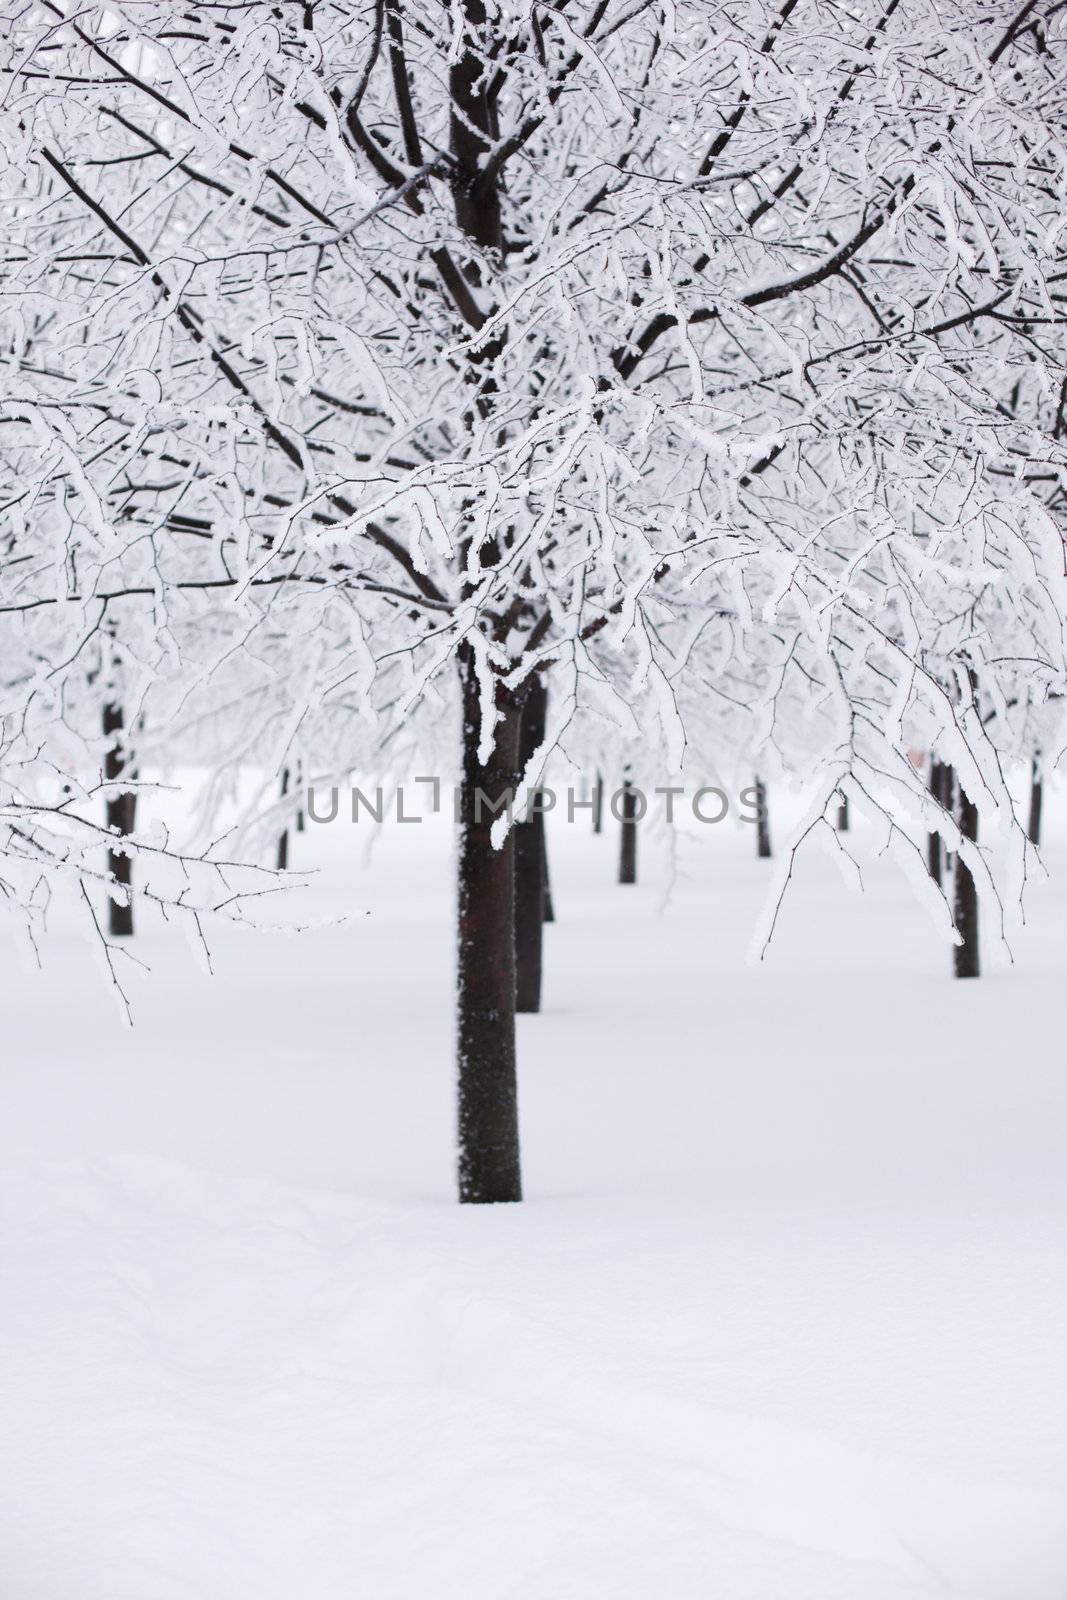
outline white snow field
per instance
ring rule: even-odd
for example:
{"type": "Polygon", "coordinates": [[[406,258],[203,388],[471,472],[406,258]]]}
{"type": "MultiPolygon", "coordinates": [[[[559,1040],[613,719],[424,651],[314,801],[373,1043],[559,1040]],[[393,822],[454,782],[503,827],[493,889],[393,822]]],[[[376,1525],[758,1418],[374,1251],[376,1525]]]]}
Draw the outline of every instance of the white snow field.
{"type": "Polygon", "coordinates": [[[520,1021],[524,1205],[460,1209],[452,1199],[451,845],[443,827],[385,827],[365,869],[366,828],[318,827],[294,841],[294,864],[322,867],[299,907],[326,916],[356,908],[352,922],[295,937],[214,933],[215,977],[201,974],[178,933],[148,930],[134,942],[154,973],[131,986],[137,1025],[127,1031],[82,939],[60,918],[38,977],[6,962],[3,1057],[0,1594],[4,1600],[1013,1600],[1065,1600],[1067,1572],[1067,813],[1050,807],[1049,882],[1036,887],[1012,968],[991,958],[979,983],[952,983],[949,953],[895,868],[874,862],[857,897],[820,852],[801,865],[767,961],[745,959],[769,875],[747,831],[727,825],[679,841],[672,888],[666,848],[642,838],[643,886],[614,886],[615,827],[554,826],[551,865],[558,921],[546,930],[546,1011],[520,1021]]]}

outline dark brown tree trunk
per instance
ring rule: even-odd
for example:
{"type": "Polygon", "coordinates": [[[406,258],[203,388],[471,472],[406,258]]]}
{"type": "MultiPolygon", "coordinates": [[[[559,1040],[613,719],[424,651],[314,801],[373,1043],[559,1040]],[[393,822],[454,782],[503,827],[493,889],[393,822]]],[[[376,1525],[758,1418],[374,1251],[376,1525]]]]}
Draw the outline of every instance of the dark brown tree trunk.
{"type": "MultiPolygon", "coordinates": [[[[109,849],[107,862],[110,878],[125,891],[123,900],[109,894],[109,934],[116,937],[130,937],[134,931],[132,897],[132,857],[124,851],[109,849]]],[[[104,776],[108,782],[118,781],[126,770],[128,758],[121,737],[124,726],[123,708],[114,704],[106,704],[103,708],[102,719],[103,731],[109,742],[105,750],[104,776]]],[[[110,796],[106,802],[107,827],[126,838],[133,833],[135,825],[136,792],[128,792],[110,796]]]]}
{"type": "MultiPolygon", "coordinates": [[[[540,789],[532,794],[526,820],[517,822],[514,831],[516,1010],[522,1013],[539,1012],[541,1004],[542,968],[542,934],[547,890],[544,818],[540,803],[540,789]]],[[[543,679],[538,676],[528,682],[523,697],[518,766],[521,772],[544,739],[547,702],[547,693],[543,679]]]]}
{"type": "MultiPolygon", "coordinates": [[[[929,873],[934,882],[941,888],[943,879],[944,854],[943,843],[939,833],[933,830],[928,833],[928,843],[927,856],[929,873]]],[[[949,771],[937,758],[931,757],[928,785],[929,792],[936,803],[946,807],[946,779],[949,771]]]]}
{"type": "Polygon", "coordinates": [[[1030,798],[1028,825],[1028,836],[1031,843],[1036,847],[1040,846],[1043,793],[1043,785],[1039,757],[1034,757],[1032,764],[1030,798]]]}
{"type": "Polygon", "coordinates": [[[602,774],[598,772],[593,789],[593,834],[598,834],[602,833],[604,784],[602,774]]]}
{"type": "Polygon", "coordinates": [[[766,785],[758,774],[754,780],[757,808],[757,853],[759,858],[771,858],[772,852],[769,825],[769,816],[766,785]]]}
{"type": "MultiPolygon", "coordinates": [[[[288,866],[289,840],[289,832],[286,826],[278,837],[276,865],[278,870],[286,870],[288,866]]],[[[284,800],[288,793],[289,785],[289,768],[284,767],[281,774],[280,790],[281,798],[284,800]]]]}
{"type": "Polygon", "coordinates": [[[839,803],[837,815],[837,831],[844,832],[850,831],[850,820],[849,805],[847,796],[842,795],[839,803]]]}
{"type": "Polygon", "coordinates": [[[459,651],[462,710],[462,769],[458,863],[458,1089],[459,1199],[467,1204],[521,1200],[515,1041],[514,863],[513,829],[509,831],[501,848],[494,850],[490,836],[494,814],[504,815],[506,797],[517,785],[521,712],[513,694],[496,685],[497,721],[493,748],[484,766],[479,759],[480,716],[479,687],[471,648],[464,644],[459,651]]]}
{"type": "MultiPolygon", "coordinates": [[[[494,816],[479,796],[496,806],[517,787],[521,710],[514,695],[497,681],[494,692],[498,715],[491,752],[484,764],[479,758],[480,696],[473,649],[465,642],[458,650],[462,708],[462,768],[458,870],[458,1119],[460,1200],[469,1204],[521,1200],[515,1042],[514,841],[510,826],[500,849],[494,850],[490,836],[494,816]]],[[[461,270],[444,250],[432,255],[468,325],[476,330],[496,306],[490,273],[503,252],[500,179],[487,169],[487,156],[499,138],[497,99],[481,40],[487,31],[488,9],[484,0],[461,0],[455,9],[463,24],[449,69],[452,194],[458,228],[478,249],[461,270]],[[470,294],[472,285],[490,290],[479,298],[470,294]]],[[[491,417],[497,391],[494,364],[507,343],[503,328],[470,348],[465,370],[471,386],[471,411],[462,420],[472,433],[491,417]]],[[[416,168],[425,160],[402,53],[400,7],[388,7],[394,86],[407,162],[416,168]]],[[[484,568],[497,560],[512,531],[503,526],[482,545],[479,560],[484,568]]],[[[459,570],[466,571],[470,548],[461,546],[459,570]]]]}
{"type": "Polygon", "coordinates": [[[637,883],[637,797],[630,779],[626,778],[623,783],[622,813],[620,835],[619,883],[623,885],[631,885],[637,883]]]}
{"type": "MultiPolygon", "coordinates": [[[[979,934],[977,893],[973,875],[962,857],[957,854],[954,872],[954,922],[963,942],[954,948],[954,969],[956,978],[979,977],[979,934]]],[[[955,784],[956,793],[955,816],[962,837],[974,844],[978,838],[978,810],[960,784],[955,784]]]]}

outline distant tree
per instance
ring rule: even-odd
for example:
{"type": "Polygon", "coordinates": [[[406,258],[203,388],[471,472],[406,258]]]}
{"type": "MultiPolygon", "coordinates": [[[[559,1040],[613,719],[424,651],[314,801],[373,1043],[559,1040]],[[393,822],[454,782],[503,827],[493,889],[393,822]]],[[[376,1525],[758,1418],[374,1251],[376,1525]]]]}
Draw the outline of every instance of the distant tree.
{"type": "Polygon", "coordinates": [[[1041,842],[1041,828],[1043,797],[1043,779],[1039,757],[1035,756],[1032,760],[1027,833],[1030,841],[1035,847],[1039,847],[1041,842]]]}
{"type": "Polygon", "coordinates": [[[621,885],[634,885],[637,881],[637,844],[638,818],[637,792],[630,778],[625,777],[621,786],[620,834],[620,847],[618,881],[621,885]]]}
{"type": "Polygon", "coordinates": [[[757,811],[757,854],[759,858],[770,858],[772,854],[769,820],[769,810],[766,784],[758,774],[754,781],[757,811]]]}

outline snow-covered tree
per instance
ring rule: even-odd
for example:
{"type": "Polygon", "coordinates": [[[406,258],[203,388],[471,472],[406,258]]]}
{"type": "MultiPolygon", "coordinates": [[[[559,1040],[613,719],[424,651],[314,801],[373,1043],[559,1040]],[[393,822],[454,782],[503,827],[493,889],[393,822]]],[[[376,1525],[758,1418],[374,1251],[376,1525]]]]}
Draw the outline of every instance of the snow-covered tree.
{"type": "Polygon", "coordinates": [[[906,749],[919,735],[955,764],[968,795],[1005,804],[996,740],[979,696],[1000,704],[1024,659],[1049,687],[1063,679],[1061,540],[1030,469],[1062,470],[1063,447],[1042,410],[1059,365],[1060,162],[1055,7],[893,0],[844,12],[823,0],[719,6],[664,0],[429,0],[211,5],[26,2],[5,54],[6,352],[13,375],[2,440],[15,488],[6,509],[19,557],[0,597],[10,617],[48,611],[46,658],[67,665],[22,698],[60,713],[65,684],[108,613],[133,655],[206,687],[288,666],[248,691],[279,741],[312,747],[343,700],[394,727],[455,677],[463,793],[458,903],[460,1197],[472,1201],[520,1197],[514,1042],[513,850],[501,808],[578,714],[627,715],[673,769],[684,757],[695,661],[755,689],[754,722],[794,771],[819,774],[812,826],[838,788],[891,825],[928,804],[906,749]],[[532,681],[552,675],[545,741],[520,772],[521,718],[532,681]]]}

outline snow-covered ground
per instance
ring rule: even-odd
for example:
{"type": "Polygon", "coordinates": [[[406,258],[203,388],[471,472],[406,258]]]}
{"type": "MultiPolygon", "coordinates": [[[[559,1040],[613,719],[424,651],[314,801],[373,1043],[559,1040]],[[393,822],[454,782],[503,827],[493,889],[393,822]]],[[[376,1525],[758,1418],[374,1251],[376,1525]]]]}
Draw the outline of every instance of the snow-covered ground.
{"type": "Polygon", "coordinates": [[[295,840],[295,862],[323,868],[302,906],[324,916],[356,908],[352,922],[299,937],[214,934],[215,977],[201,975],[177,934],[139,935],[153,977],[131,984],[137,1027],[126,1032],[82,942],[61,924],[39,978],[6,963],[3,1067],[0,1590],[4,1600],[754,1600],[1062,1600],[1067,1593],[1067,1075],[1062,1044],[1067,970],[1067,809],[1049,815],[1051,882],[1037,888],[1015,961],[975,983],[953,984],[949,955],[895,870],[875,864],[856,898],[826,857],[812,856],[797,875],[771,955],[757,968],[744,959],[768,878],[747,830],[712,828],[678,843],[673,886],[663,845],[642,850],[643,886],[614,886],[615,828],[555,827],[552,865],[558,922],[547,929],[546,1011],[521,1021],[521,1108],[527,1200],[521,1207],[460,1209],[452,1200],[450,855],[442,827],[386,828],[365,871],[362,832],[338,823],[295,840]]]}

